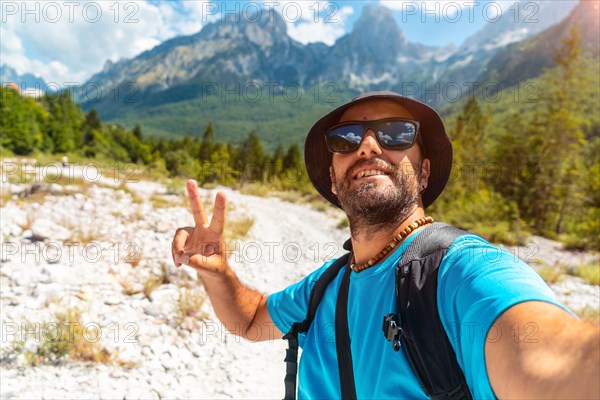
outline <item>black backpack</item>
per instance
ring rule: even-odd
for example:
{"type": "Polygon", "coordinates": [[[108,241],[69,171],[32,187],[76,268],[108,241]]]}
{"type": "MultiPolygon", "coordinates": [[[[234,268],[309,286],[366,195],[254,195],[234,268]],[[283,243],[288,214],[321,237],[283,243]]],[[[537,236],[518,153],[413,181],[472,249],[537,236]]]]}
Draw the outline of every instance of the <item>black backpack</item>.
{"type": "MultiPolygon", "coordinates": [[[[472,396],[469,390],[453,349],[439,317],[437,306],[437,270],[448,249],[457,237],[464,235],[466,232],[442,223],[434,223],[423,230],[406,249],[396,268],[396,300],[398,313],[383,316],[383,333],[396,352],[402,348],[426,395],[435,400],[471,400],[472,396]],[[431,318],[420,318],[424,314],[431,318]]],[[[348,263],[350,253],[346,253],[332,264],[316,282],[310,294],[307,314],[304,321],[293,324],[290,330],[284,337],[290,343],[286,353],[285,400],[296,400],[296,387],[298,344],[298,334],[308,332],[320,301],[328,285],[348,263]]],[[[335,332],[342,399],[356,399],[349,334],[347,323],[347,303],[350,273],[350,268],[346,268],[340,288],[336,305],[335,332]]],[[[344,246],[347,251],[352,249],[349,240],[344,246]]]]}

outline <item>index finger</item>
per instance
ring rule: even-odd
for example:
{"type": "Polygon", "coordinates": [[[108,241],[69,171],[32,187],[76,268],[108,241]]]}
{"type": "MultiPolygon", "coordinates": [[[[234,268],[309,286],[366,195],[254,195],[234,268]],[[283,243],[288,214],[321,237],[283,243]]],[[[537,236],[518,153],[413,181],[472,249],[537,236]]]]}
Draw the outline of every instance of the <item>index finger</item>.
{"type": "Polygon", "coordinates": [[[205,213],[200,194],[196,181],[190,178],[187,182],[187,191],[190,204],[194,220],[196,225],[206,225],[208,221],[205,213]]]}

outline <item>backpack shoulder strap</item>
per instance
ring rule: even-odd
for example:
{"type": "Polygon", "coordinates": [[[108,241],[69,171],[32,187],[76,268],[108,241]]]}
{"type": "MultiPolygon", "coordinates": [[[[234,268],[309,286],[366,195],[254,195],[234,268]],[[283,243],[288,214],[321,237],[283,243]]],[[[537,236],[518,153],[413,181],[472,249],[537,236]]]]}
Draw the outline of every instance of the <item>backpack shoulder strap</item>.
{"type": "Polygon", "coordinates": [[[425,228],[411,243],[405,251],[399,263],[404,264],[412,260],[423,258],[437,251],[443,250],[447,250],[458,237],[469,233],[444,223],[438,223],[436,222],[425,228]]]}
{"type": "Polygon", "coordinates": [[[400,339],[410,363],[426,394],[432,399],[441,400],[472,399],[463,373],[439,316],[437,301],[438,268],[448,249],[457,238],[468,233],[446,224],[436,223],[428,227],[416,237],[406,250],[396,269],[396,296],[399,315],[400,339]]]}
{"type": "Polygon", "coordinates": [[[348,264],[350,253],[346,253],[335,261],[333,262],[319,278],[316,282],[310,294],[307,314],[306,318],[303,322],[303,328],[298,332],[307,332],[313,320],[323,295],[329,284],[338,274],[341,269],[348,264]]]}
{"type": "Polygon", "coordinates": [[[290,330],[282,339],[288,340],[288,347],[285,358],[286,366],[286,375],[284,379],[285,389],[285,395],[284,400],[296,400],[296,394],[297,369],[298,357],[298,334],[307,332],[314,318],[316,311],[326,289],[330,282],[337,276],[339,272],[348,262],[350,253],[347,253],[332,263],[317,280],[311,291],[308,306],[306,318],[301,322],[297,322],[293,324],[290,330]]]}

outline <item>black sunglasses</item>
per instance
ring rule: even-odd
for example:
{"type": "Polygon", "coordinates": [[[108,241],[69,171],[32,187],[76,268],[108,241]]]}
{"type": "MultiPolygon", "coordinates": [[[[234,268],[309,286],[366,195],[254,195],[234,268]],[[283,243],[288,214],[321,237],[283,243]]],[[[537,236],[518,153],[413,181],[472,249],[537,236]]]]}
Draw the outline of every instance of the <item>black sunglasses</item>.
{"type": "Polygon", "coordinates": [[[421,146],[419,131],[419,122],[407,119],[399,118],[387,118],[385,119],[370,121],[350,121],[335,125],[326,131],[325,137],[327,146],[330,151],[334,153],[349,153],[357,150],[362,142],[368,129],[374,130],[376,140],[381,147],[388,150],[402,150],[410,148],[414,145],[417,140],[421,146]]]}

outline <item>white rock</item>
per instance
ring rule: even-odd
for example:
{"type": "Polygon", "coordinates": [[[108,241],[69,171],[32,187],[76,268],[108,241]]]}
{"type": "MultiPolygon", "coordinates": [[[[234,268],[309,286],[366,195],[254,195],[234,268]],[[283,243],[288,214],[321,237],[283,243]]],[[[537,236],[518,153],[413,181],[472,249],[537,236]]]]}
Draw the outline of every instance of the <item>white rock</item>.
{"type": "Polygon", "coordinates": [[[179,362],[171,352],[166,352],[161,354],[160,359],[161,365],[167,370],[176,370],[180,367],[180,363],[179,362]]]}
{"type": "Polygon", "coordinates": [[[147,400],[159,399],[159,395],[155,392],[145,387],[136,386],[128,388],[124,398],[127,400],[144,400],[149,399],[147,400]]]}
{"type": "Polygon", "coordinates": [[[123,303],[122,299],[117,296],[115,296],[113,295],[106,298],[105,297],[104,304],[111,306],[113,306],[118,305],[123,303]]]}
{"type": "Polygon", "coordinates": [[[71,237],[71,232],[66,228],[48,219],[43,218],[39,218],[34,221],[31,227],[32,235],[34,239],[38,240],[42,240],[49,239],[61,242],[66,240],[71,237]]]}
{"type": "Polygon", "coordinates": [[[141,365],[143,361],[143,356],[140,352],[139,347],[129,346],[125,348],[125,350],[119,353],[119,359],[125,362],[134,364],[135,365],[141,365]]]}

